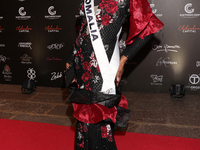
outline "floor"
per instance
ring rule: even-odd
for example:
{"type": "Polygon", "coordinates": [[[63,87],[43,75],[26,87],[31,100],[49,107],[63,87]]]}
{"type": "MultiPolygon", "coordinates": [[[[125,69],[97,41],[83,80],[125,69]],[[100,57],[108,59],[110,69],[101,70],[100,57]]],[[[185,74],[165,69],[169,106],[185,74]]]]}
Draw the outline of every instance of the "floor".
{"type": "MultiPolygon", "coordinates": [[[[128,100],[129,104],[129,108],[131,111],[131,117],[129,123],[128,128],[116,129],[119,130],[130,132],[152,134],[173,136],[193,138],[197,138],[200,139],[200,95],[188,95],[182,100],[175,100],[171,99],[169,93],[150,93],[128,92],[122,92],[128,100]]],[[[73,116],[73,110],[71,105],[68,99],[70,92],[66,89],[61,88],[43,87],[37,87],[36,91],[31,94],[21,94],[21,85],[12,85],[0,84],[0,118],[29,121],[37,122],[48,123],[66,126],[76,126],[76,120],[73,116]]]]}

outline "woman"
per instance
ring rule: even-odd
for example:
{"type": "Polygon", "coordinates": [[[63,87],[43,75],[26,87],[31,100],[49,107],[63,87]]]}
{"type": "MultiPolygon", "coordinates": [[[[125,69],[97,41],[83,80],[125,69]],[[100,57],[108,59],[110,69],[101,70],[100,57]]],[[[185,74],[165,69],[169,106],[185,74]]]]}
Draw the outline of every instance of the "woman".
{"type": "Polygon", "coordinates": [[[77,37],[71,54],[66,64],[67,69],[73,62],[78,90],[73,91],[70,97],[74,110],[74,115],[77,119],[77,125],[75,149],[80,150],[92,150],[96,149],[101,150],[117,150],[113,135],[115,126],[124,126],[124,122],[126,125],[127,118],[129,111],[127,111],[127,102],[124,96],[120,96],[120,82],[126,61],[132,59],[135,54],[145,45],[155,32],[159,31],[163,27],[163,23],[158,20],[152,11],[147,0],[82,0],[79,9],[81,19],[82,17],[82,22],[78,37],[77,37]],[[130,24],[129,35],[126,42],[127,46],[119,59],[118,39],[122,25],[127,18],[130,17],[130,24]]]}

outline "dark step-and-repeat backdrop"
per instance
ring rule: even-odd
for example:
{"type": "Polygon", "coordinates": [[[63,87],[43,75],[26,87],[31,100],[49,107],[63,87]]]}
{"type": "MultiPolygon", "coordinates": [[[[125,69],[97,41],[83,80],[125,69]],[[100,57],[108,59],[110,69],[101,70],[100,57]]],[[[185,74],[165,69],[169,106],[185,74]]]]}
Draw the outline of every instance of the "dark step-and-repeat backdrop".
{"type": "MultiPolygon", "coordinates": [[[[38,86],[64,87],[63,69],[65,69],[65,63],[73,44],[80,26],[79,21],[75,16],[78,15],[78,7],[81,0],[75,0],[71,1],[67,0],[0,0],[0,84],[21,84],[26,79],[36,80],[38,86]]],[[[169,92],[170,84],[180,84],[185,85],[187,93],[198,94],[200,93],[200,8],[200,0],[148,0],[153,12],[165,25],[163,29],[154,35],[154,36],[149,42],[131,61],[126,64],[123,80],[124,82],[123,91],[161,92],[169,92]]],[[[121,38],[119,44],[121,51],[125,48],[126,29],[124,33],[121,38]]]]}

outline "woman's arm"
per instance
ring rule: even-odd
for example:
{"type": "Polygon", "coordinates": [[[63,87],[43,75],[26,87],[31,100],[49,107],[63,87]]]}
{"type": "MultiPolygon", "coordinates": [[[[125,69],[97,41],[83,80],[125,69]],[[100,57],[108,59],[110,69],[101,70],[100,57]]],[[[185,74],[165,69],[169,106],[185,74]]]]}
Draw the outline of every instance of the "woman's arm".
{"type": "Polygon", "coordinates": [[[121,78],[124,71],[124,66],[127,61],[132,59],[145,44],[146,46],[146,43],[150,40],[153,35],[152,33],[151,35],[149,35],[145,37],[143,38],[145,39],[140,39],[138,36],[136,39],[133,43],[127,46],[126,49],[122,52],[122,56],[121,56],[119,65],[118,70],[116,76],[116,84],[118,87],[120,80],[121,82],[121,78]]]}
{"type": "Polygon", "coordinates": [[[131,60],[139,51],[140,49],[141,51],[142,47],[144,47],[152,37],[154,35],[152,34],[149,35],[144,37],[144,39],[142,39],[138,37],[137,37],[133,43],[126,46],[127,47],[123,50],[122,55],[126,56],[128,59],[129,60],[131,60]]]}
{"type": "Polygon", "coordinates": [[[116,86],[118,86],[120,81],[121,81],[121,78],[124,71],[124,66],[126,62],[128,59],[127,57],[123,55],[122,57],[121,55],[121,57],[118,69],[116,76],[116,86]]]}

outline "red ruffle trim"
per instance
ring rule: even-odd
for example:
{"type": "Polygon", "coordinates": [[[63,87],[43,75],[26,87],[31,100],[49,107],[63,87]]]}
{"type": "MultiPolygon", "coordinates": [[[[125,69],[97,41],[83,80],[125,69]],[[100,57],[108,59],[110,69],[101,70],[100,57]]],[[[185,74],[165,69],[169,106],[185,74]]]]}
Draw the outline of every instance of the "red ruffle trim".
{"type": "Polygon", "coordinates": [[[138,35],[141,39],[144,39],[144,37],[149,35],[155,33],[161,29],[164,25],[152,12],[152,10],[147,0],[131,0],[130,5],[130,24],[129,35],[126,41],[126,44],[131,44],[135,39],[138,35]]]}
{"type": "MultiPolygon", "coordinates": [[[[107,107],[100,104],[95,103],[93,104],[79,104],[73,103],[74,112],[73,116],[79,120],[80,121],[86,123],[90,123],[95,124],[103,120],[110,119],[111,119],[114,124],[116,122],[117,108],[115,107],[111,108],[107,108],[107,107]]],[[[125,97],[122,94],[121,98],[121,102],[120,100],[119,106],[124,108],[127,109],[128,107],[128,103],[125,97]]]]}

